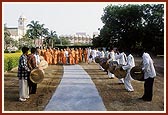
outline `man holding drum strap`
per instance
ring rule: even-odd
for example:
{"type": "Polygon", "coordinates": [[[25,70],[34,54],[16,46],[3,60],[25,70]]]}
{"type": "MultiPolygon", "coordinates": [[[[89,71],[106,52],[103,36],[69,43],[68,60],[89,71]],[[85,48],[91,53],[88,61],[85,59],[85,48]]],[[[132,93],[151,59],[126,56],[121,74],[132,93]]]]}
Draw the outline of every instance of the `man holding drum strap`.
{"type": "MultiPolygon", "coordinates": [[[[115,57],[115,53],[113,49],[113,47],[109,53],[108,59],[109,58],[107,61],[107,63],[110,63],[110,61],[116,61],[115,57]]],[[[108,71],[108,77],[114,79],[115,75],[108,70],[107,73],[108,71]]]]}
{"type": "MultiPolygon", "coordinates": [[[[118,59],[118,64],[121,65],[126,65],[127,63],[127,57],[123,50],[120,48],[121,49],[117,50],[115,54],[116,54],[115,57],[117,61],[118,59]],[[118,51],[118,52],[117,53],[117,51],[118,51]]],[[[119,83],[124,83],[124,78],[120,78],[122,79],[119,79],[119,83]]]]}
{"type": "Polygon", "coordinates": [[[126,77],[124,79],[124,84],[127,91],[132,92],[134,91],[133,86],[132,88],[131,82],[133,79],[130,74],[131,69],[135,66],[135,63],[134,58],[131,54],[131,50],[129,49],[126,54],[128,55],[127,59],[127,63],[124,67],[123,65],[121,69],[128,71],[127,72],[126,77]]]}
{"type": "Polygon", "coordinates": [[[31,50],[31,54],[28,55],[28,66],[30,70],[31,70],[29,74],[28,82],[29,88],[29,94],[35,94],[36,93],[37,85],[37,84],[32,82],[30,79],[30,74],[32,70],[36,68],[37,67],[35,55],[36,51],[36,48],[32,47],[31,50]]]}

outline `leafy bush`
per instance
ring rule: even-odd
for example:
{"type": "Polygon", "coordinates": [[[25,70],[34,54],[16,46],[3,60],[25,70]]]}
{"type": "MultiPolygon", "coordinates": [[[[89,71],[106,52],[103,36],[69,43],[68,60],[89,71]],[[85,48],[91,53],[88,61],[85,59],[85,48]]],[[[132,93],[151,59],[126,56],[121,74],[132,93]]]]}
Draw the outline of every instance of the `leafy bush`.
{"type": "Polygon", "coordinates": [[[8,71],[12,69],[13,68],[18,66],[19,56],[20,58],[21,53],[6,53],[8,54],[4,54],[4,71],[8,71]]]}
{"type": "Polygon", "coordinates": [[[16,50],[15,53],[21,53],[23,51],[19,50],[16,50]]]}

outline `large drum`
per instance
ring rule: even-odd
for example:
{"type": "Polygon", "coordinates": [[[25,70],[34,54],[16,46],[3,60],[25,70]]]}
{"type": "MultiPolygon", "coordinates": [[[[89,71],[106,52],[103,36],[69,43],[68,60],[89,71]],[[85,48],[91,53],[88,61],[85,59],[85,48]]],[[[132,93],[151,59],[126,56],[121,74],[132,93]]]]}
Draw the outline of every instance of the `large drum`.
{"type": "Polygon", "coordinates": [[[99,63],[101,67],[102,65],[103,70],[104,68],[106,72],[109,67],[109,64],[107,64],[107,60],[109,59],[105,58],[100,58],[100,62],[99,63]]]}
{"type": "Polygon", "coordinates": [[[114,73],[115,69],[118,65],[118,62],[116,61],[110,61],[109,64],[109,68],[108,68],[111,73],[114,73]]]}
{"type": "Polygon", "coordinates": [[[34,83],[38,83],[42,82],[42,81],[44,78],[44,71],[40,69],[33,69],[30,74],[30,80],[34,83]]]}
{"type": "Polygon", "coordinates": [[[130,72],[131,76],[134,80],[143,81],[144,81],[144,74],[140,66],[136,66],[132,68],[130,72]]]}
{"type": "Polygon", "coordinates": [[[40,62],[38,66],[38,68],[42,69],[46,69],[48,66],[48,65],[47,61],[43,60],[41,61],[40,62]]]}
{"type": "Polygon", "coordinates": [[[113,73],[118,79],[125,78],[127,73],[126,70],[121,69],[121,67],[124,65],[120,65],[116,66],[114,71],[113,72],[113,73]]]}
{"type": "Polygon", "coordinates": [[[96,56],[95,58],[95,62],[98,63],[100,62],[100,56],[96,56]]]}

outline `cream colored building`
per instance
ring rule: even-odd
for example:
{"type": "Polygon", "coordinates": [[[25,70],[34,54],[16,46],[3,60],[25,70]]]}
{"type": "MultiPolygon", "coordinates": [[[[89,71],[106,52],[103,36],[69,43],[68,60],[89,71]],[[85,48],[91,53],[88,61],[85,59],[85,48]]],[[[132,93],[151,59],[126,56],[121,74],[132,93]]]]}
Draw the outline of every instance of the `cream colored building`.
{"type": "Polygon", "coordinates": [[[81,32],[77,33],[76,33],[72,35],[62,35],[58,37],[60,38],[64,38],[68,39],[68,42],[69,40],[71,45],[80,44],[92,44],[92,39],[94,38],[90,36],[85,33],[81,32]]]}
{"type": "Polygon", "coordinates": [[[18,27],[7,27],[7,29],[10,33],[11,34],[11,38],[15,39],[13,40],[18,40],[23,37],[26,33],[27,28],[26,27],[26,17],[23,15],[21,15],[18,20],[18,27]]]}

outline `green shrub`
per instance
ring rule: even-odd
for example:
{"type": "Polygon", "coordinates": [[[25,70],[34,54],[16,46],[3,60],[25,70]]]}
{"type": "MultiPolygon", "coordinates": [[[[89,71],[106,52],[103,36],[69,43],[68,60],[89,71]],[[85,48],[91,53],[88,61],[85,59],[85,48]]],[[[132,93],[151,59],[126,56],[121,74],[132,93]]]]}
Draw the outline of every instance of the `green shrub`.
{"type": "Polygon", "coordinates": [[[8,69],[8,58],[4,58],[4,71],[7,71],[8,69]]]}
{"type": "Polygon", "coordinates": [[[8,60],[8,71],[12,69],[13,68],[18,66],[18,57],[10,57],[8,60]]]}
{"type": "Polygon", "coordinates": [[[23,51],[19,50],[16,50],[15,53],[21,53],[23,51]]]}
{"type": "Polygon", "coordinates": [[[19,59],[19,58],[21,54],[19,53],[10,53],[8,54],[4,54],[4,71],[8,71],[15,67],[17,67],[19,62],[18,63],[19,59]]]}

